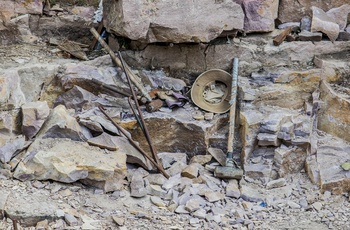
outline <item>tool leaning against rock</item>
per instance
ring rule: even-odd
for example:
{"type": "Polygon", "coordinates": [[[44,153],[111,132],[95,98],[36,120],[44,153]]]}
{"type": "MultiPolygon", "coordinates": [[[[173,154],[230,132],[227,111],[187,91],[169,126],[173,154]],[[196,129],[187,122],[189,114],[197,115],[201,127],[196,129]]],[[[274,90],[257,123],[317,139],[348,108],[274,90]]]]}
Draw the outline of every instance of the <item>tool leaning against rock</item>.
{"type": "Polygon", "coordinates": [[[219,178],[232,179],[241,179],[243,175],[243,171],[234,160],[233,157],[234,130],[235,126],[236,103],[237,91],[238,66],[238,59],[234,58],[233,64],[233,68],[231,88],[230,110],[229,119],[229,130],[227,150],[227,155],[226,159],[225,166],[217,166],[214,172],[214,175],[219,178]]]}

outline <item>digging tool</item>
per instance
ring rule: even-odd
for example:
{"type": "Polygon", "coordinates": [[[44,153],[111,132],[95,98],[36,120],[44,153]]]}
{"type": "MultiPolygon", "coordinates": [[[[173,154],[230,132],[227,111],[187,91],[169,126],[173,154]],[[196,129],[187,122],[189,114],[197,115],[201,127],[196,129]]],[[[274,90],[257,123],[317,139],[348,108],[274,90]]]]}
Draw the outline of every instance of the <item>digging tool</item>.
{"type": "Polygon", "coordinates": [[[241,179],[243,175],[243,171],[235,161],[234,162],[233,155],[234,132],[235,124],[235,118],[237,89],[238,67],[238,59],[234,57],[233,65],[231,91],[230,107],[229,124],[229,131],[227,149],[227,153],[225,165],[216,167],[215,172],[214,170],[214,175],[219,178],[230,179],[241,179]]]}

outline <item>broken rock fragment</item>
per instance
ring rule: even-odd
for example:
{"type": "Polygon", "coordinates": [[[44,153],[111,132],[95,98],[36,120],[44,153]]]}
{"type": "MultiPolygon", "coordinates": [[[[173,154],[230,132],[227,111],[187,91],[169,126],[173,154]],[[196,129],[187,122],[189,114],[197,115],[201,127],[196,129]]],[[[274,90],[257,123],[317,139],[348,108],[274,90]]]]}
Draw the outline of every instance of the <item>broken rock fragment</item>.
{"type": "Polygon", "coordinates": [[[14,138],[2,137],[0,135],[0,161],[3,163],[8,163],[16,152],[24,147],[26,142],[25,141],[25,137],[23,136],[19,136],[14,138]]]}
{"type": "Polygon", "coordinates": [[[313,15],[311,27],[311,32],[324,32],[333,43],[337,38],[339,33],[339,26],[336,22],[335,20],[330,17],[321,9],[317,7],[314,6],[312,7],[313,15]]]}
{"type": "Polygon", "coordinates": [[[54,108],[42,128],[39,132],[37,136],[44,138],[68,138],[77,141],[87,140],[90,136],[85,136],[81,127],[74,117],[70,115],[68,110],[62,105],[58,105],[58,106],[54,108]]]}
{"type": "Polygon", "coordinates": [[[102,150],[96,147],[91,147],[84,143],[74,141],[67,139],[58,139],[49,138],[45,139],[36,139],[28,149],[23,161],[19,163],[14,173],[14,177],[21,180],[53,180],[68,183],[74,182],[83,179],[100,182],[104,182],[113,178],[124,178],[126,175],[126,157],[125,153],[115,151],[107,154],[102,150]]]}
{"type": "Polygon", "coordinates": [[[348,21],[348,15],[350,12],[350,6],[349,4],[345,4],[341,6],[336,8],[333,8],[326,12],[327,15],[331,18],[339,25],[339,29],[340,31],[344,31],[348,21]]]}
{"type": "Polygon", "coordinates": [[[50,113],[50,109],[46,101],[38,101],[36,102],[29,102],[22,105],[22,131],[25,136],[29,139],[31,139],[35,136],[42,126],[49,115],[50,113]]]}

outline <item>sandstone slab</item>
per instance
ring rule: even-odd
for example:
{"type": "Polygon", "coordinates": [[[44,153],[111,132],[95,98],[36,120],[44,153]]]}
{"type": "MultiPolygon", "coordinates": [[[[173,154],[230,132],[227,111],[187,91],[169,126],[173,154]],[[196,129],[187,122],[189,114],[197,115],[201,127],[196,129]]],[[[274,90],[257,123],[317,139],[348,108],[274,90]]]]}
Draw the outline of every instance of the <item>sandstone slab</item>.
{"type": "Polygon", "coordinates": [[[38,139],[28,148],[26,157],[18,166],[15,171],[14,177],[21,180],[47,180],[51,179],[57,181],[68,183],[74,182],[83,179],[87,179],[92,181],[101,182],[114,178],[124,178],[126,175],[126,157],[125,153],[119,152],[112,152],[107,154],[102,150],[95,147],[91,147],[86,144],[65,139],[56,139],[48,138],[46,139],[38,139]]]}
{"type": "Polygon", "coordinates": [[[176,43],[185,42],[208,42],[219,36],[224,30],[243,29],[244,14],[241,6],[231,1],[226,0],[215,2],[207,0],[198,2],[188,1],[157,1],[150,3],[145,0],[139,2],[121,1],[115,1],[109,0],[104,2],[105,9],[107,9],[105,21],[105,25],[108,31],[127,37],[133,40],[145,41],[149,43],[156,42],[172,42],[176,43]],[[123,12],[129,12],[127,15],[123,12]],[[114,15],[120,15],[115,18],[114,15]]]}

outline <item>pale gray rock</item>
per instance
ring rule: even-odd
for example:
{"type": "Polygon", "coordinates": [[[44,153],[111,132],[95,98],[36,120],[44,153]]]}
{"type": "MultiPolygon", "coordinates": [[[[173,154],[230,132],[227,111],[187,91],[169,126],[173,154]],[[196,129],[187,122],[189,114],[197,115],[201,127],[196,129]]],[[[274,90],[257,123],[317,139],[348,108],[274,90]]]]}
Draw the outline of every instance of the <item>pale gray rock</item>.
{"type": "Polygon", "coordinates": [[[10,71],[1,71],[0,74],[0,81],[2,86],[0,89],[0,108],[3,110],[7,110],[16,108],[20,108],[20,107],[26,100],[25,96],[21,88],[20,83],[20,77],[17,71],[13,70],[8,70],[10,71]]]}
{"type": "Polygon", "coordinates": [[[206,192],[205,195],[206,199],[210,202],[212,203],[220,200],[224,199],[225,195],[223,193],[217,192],[206,192]]]}
{"type": "Polygon", "coordinates": [[[46,120],[50,113],[50,109],[46,101],[38,101],[36,102],[30,102],[23,104],[21,108],[22,110],[22,131],[25,136],[29,139],[31,139],[35,136],[42,126],[46,120]]]}
{"type": "Polygon", "coordinates": [[[184,205],[180,205],[175,209],[175,213],[182,214],[187,214],[190,213],[186,210],[184,205]]]}
{"type": "Polygon", "coordinates": [[[345,4],[341,6],[336,8],[333,8],[326,12],[326,14],[336,22],[339,26],[339,30],[342,31],[344,30],[347,24],[348,20],[348,15],[350,12],[350,6],[349,4],[345,4]]]}
{"type": "Polygon", "coordinates": [[[227,186],[226,187],[226,196],[231,197],[238,199],[241,195],[239,188],[238,181],[236,180],[230,180],[227,186]]]}
{"type": "Polygon", "coordinates": [[[180,161],[178,162],[176,162],[168,169],[165,171],[167,172],[169,176],[173,176],[177,174],[180,174],[187,166],[188,165],[180,161]]]}
{"type": "Polygon", "coordinates": [[[162,186],[163,189],[168,190],[172,188],[181,183],[181,178],[180,174],[178,174],[173,176],[172,176],[167,180],[165,182],[162,186]]]}
{"type": "Polygon", "coordinates": [[[206,210],[202,208],[199,208],[199,209],[195,211],[191,214],[194,218],[195,217],[199,219],[205,219],[205,218],[207,214],[206,210]]]}
{"type": "Polygon", "coordinates": [[[8,197],[8,204],[12,205],[6,205],[6,213],[7,217],[12,219],[19,220],[22,226],[32,226],[37,224],[37,222],[47,219],[51,222],[57,219],[56,212],[58,208],[56,203],[51,199],[47,196],[42,194],[36,193],[29,193],[24,191],[23,193],[16,192],[12,192],[8,197]]]}
{"type": "Polygon", "coordinates": [[[261,146],[278,146],[280,145],[280,141],[277,136],[277,134],[261,133],[259,133],[257,137],[258,141],[259,139],[258,145],[261,146]]]}
{"type": "Polygon", "coordinates": [[[273,165],[271,160],[262,163],[256,164],[245,164],[244,169],[245,175],[253,179],[268,178],[271,176],[272,168],[273,165]]]}
{"type": "Polygon", "coordinates": [[[241,186],[240,190],[241,192],[241,198],[247,201],[255,202],[262,201],[264,198],[263,194],[261,193],[256,185],[252,184],[243,183],[243,185],[241,181],[240,187],[241,186]]]}
{"type": "Polygon", "coordinates": [[[65,139],[54,139],[49,138],[45,139],[36,139],[30,147],[28,148],[27,153],[22,162],[19,163],[14,173],[14,177],[21,180],[53,180],[68,183],[74,182],[81,179],[85,179],[103,183],[107,180],[114,178],[125,178],[127,169],[126,166],[126,155],[121,152],[114,152],[110,154],[107,154],[102,150],[98,148],[89,146],[86,144],[65,139]]]}
{"type": "Polygon", "coordinates": [[[68,213],[65,213],[64,218],[65,222],[70,226],[77,226],[78,224],[78,220],[72,215],[68,213]]]}
{"type": "Polygon", "coordinates": [[[339,26],[336,22],[335,20],[330,17],[321,9],[315,6],[312,6],[313,15],[311,28],[311,32],[324,32],[333,43],[337,38],[339,33],[339,26]]]}
{"type": "Polygon", "coordinates": [[[300,205],[292,201],[287,201],[288,206],[293,209],[299,209],[302,207],[300,205]]]}
{"type": "Polygon", "coordinates": [[[266,188],[269,189],[281,187],[286,185],[286,181],[285,178],[278,178],[280,179],[270,181],[266,184],[266,188]]]}
{"type": "Polygon", "coordinates": [[[136,174],[134,175],[133,176],[130,184],[131,194],[129,194],[133,197],[138,197],[138,198],[146,196],[148,194],[148,190],[146,186],[147,186],[145,181],[141,175],[136,174]]]}
{"type": "Polygon", "coordinates": [[[6,206],[7,200],[10,194],[10,191],[3,190],[1,191],[0,192],[0,218],[3,219],[4,217],[6,206]]]}
{"type": "Polygon", "coordinates": [[[315,210],[319,212],[322,208],[323,206],[324,205],[320,202],[314,202],[312,205],[312,206],[315,210]]]}
{"type": "Polygon", "coordinates": [[[149,174],[149,175],[145,177],[147,179],[151,185],[153,184],[162,186],[167,180],[163,174],[157,173],[155,174],[149,174]]]}
{"type": "Polygon", "coordinates": [[[153,196],[157,196],[161,198],[165,198],[167,196],[167,192],[166,191],[162,189],[160,185],[156,185],[150,184],[149,188],[150,186],[149,194],[153,196]]]}
{"type": "MultiPolygon", "coordinates": [[[[165,168],[165,166],[170,166],[176,162],[182,162],[183,164],[187,164],[187,154],[185,153],[180,153],[166,152],[157,153],[159,158],[162,162],[165,168]]],[[[170,167],[166,167],[168,168],[170,167]]]]}
{"type": "Polygon", "coordinates": [[[301,31],[298,35],[298,40],[301,41],[307,41],[318,42],[322,40],[322,33],[317,32],[301,31]]]}
{"type": "Polygon", "coordinates": [[[159,197],[155,196],[151,196],[150,198],[152,203],[158,207],[166,207],[166,205],[164,201],[159,197]]]}
{"type": "Polygon", "coordinates": [[[25,138],[24,136],[19,136],[14,138],[10,138],[6,137],[2,138],[0,135],[0,161],[3,163],[8,163],[12,158],[16,152],[22,150],[24,147],[26,143],[25,138]]]}
{"type": "Polygon", "coordinates": [[[191,213],[192,212],[193,212],[197,210],[201,207],[201,204],[199,200],[194,198],[193,198],[189,200],[188,200],[185,205],[185,209],[191,213]]]}
{"type": "Polygon", "coordinates": [[[104,1],[104,6],[107,10],[105,21],[107,30],[129,38],[132,40],[138,40],[150,43],[155,42],[172,42],[176,43],[185,42],[208,42],[216,38],[225,30],[243,29],[244,14],[241,6],[231,1],[225,0],[218,2],[214,2],[206,0],[199,2],[186,2],[180,1],[164,2],[160,1],[149,4],[144,0],[138,3],[134,3],[127,1],[120,1],[116,2],[111,0],[104,1]],[[130,16],[121,12],[133,12],[130,16]],[[111,15],[121,15],[121,17],[116,18],[111,15]],[[205,20],[210,17],[210,21],[205,20]]]}

